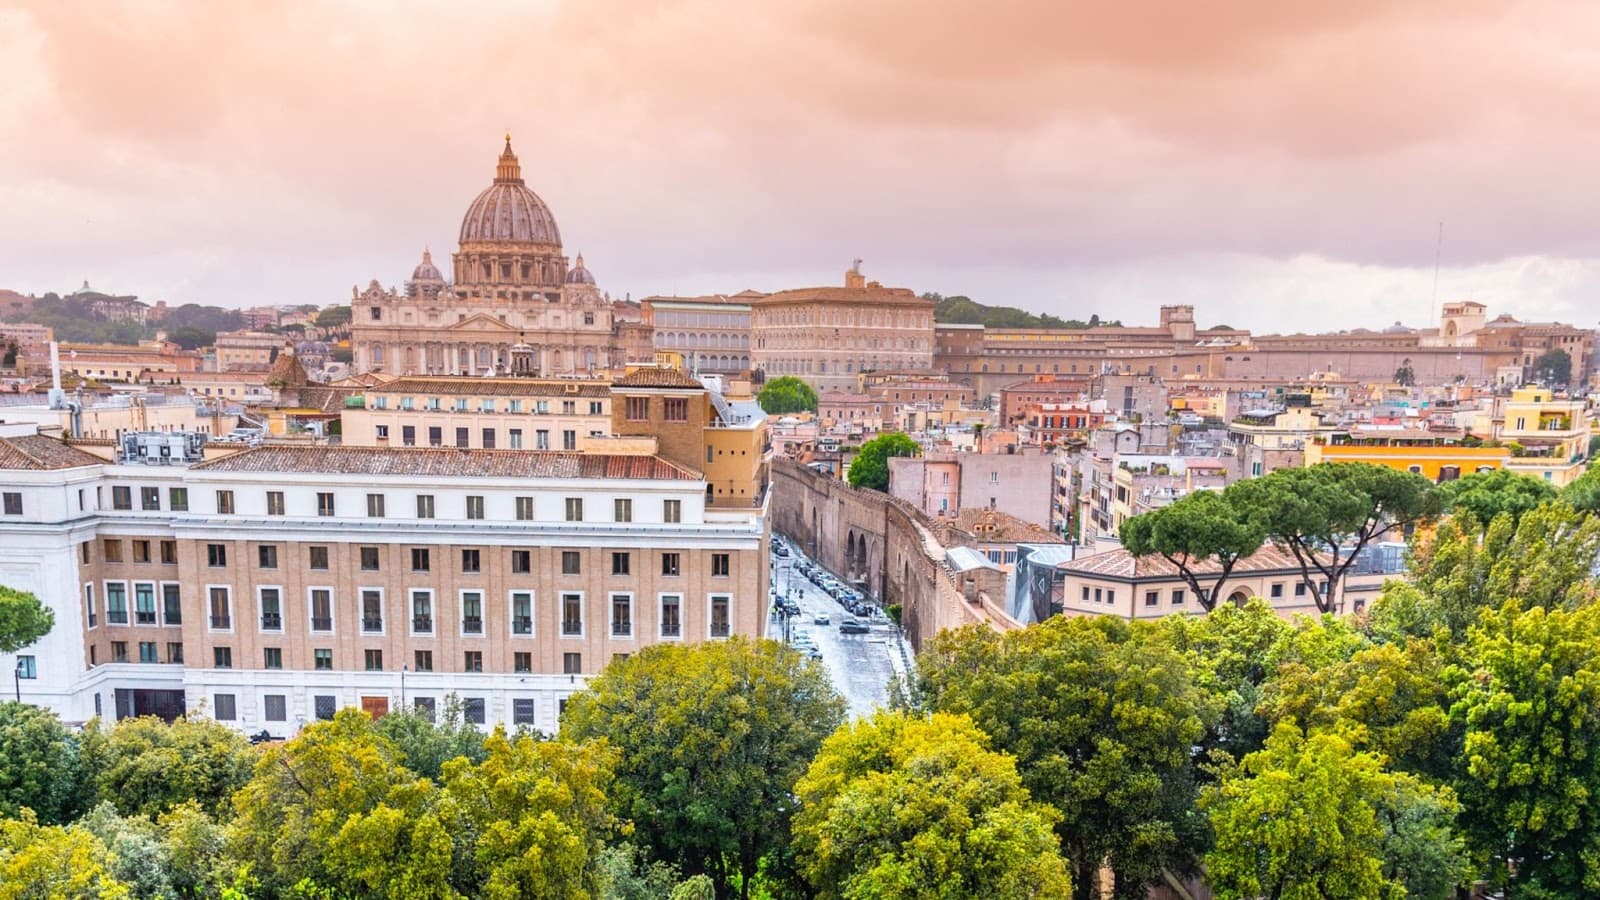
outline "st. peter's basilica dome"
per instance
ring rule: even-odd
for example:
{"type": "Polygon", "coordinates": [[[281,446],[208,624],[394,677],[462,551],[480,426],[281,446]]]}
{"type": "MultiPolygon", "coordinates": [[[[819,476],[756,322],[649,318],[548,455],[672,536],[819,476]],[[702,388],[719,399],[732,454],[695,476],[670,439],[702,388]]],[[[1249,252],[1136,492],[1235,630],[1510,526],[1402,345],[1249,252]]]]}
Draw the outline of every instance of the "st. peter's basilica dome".
{"type": "Polygon", "coordinates": [[[513,152],[507,134],[505,148],[499,159],[494,183],[475,198],[463,218],[459,238],[462,244],[484,241],[509,241],[534,243],[560,246],[561,240],[555,219],[545,204],[523,181],[517,157],[513,152]]]}
{"type": "Polygon", "coordinates": [[[430,250],[425,249],[421,263],[415,268],[411,276],[413,281],[441,282],[445,279],[442,274],[432,261],[430,250]]]}
{"type": "Polygon", "coordinates": [[[595,276],[585,266],[581,252],[576,258],[574,266],[570,268],[565,279],[567,284],[573,284],[596,285],[595,276]]]}

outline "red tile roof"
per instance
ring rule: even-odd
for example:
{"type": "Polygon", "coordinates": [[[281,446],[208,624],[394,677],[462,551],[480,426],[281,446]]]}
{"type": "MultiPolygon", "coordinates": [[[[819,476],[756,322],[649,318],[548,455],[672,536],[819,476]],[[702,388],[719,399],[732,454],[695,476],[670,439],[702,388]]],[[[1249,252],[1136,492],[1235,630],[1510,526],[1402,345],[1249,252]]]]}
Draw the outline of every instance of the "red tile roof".
{"type": "Polygon", "coordinates": [[[650,367],[642,367],[616,380],[615,385],[619,387],[654,387],[703,389],[702,385],[692,377],[678,369],[650,367]]]}
{"type": "Polygon", "coordinates": [[[652,456],[504,450],[471,450],[436,448],[387,448],[269,445],[194,465],[192,470],[256,473],[292,472],[368,476],[391,475],[433,477],[500,477],[572,479],[702,480],[698,473],[661,458],[652,456]]]}
{"type": "Polygon", "coordinates": [[[528,379],[512,377],[478,378],[404,377],[368,387],[367,394],[406,394],[471,397],[475,396],[546,397],[604,397],[609,395],[609,383],[602,381],[528,379]]]}
{"type": "MultiPolygon", "coordinates": [[[[1177,568],[1162,557],[1154,554],[1136,558],[1126,549],[1118,548],[1058,564],[1057,568],[1067,573],[1091,577],[1106,577],[1124,580],[1165,580],[1179,577],[1177,568]]],[[[1254,572],[1287,571],[1299,572],[1299,565],[1293,555],[1270,545],[1265,545],[1253,555],[1239,560],[1232,573],[1239,575],[1254,572]]],[[[1201,576],[1216,575],[1221,568],[1213,561],[1208,560],[1195,566],[1194,571],[1201,576]]]]}
{"type": "Polygon", "coordinates": [[[17,437],[0,439],[0,470],[56,470],[106,464],[106,460],[71,446],[55,438],[42,435],[27,435],[17,437]]]}

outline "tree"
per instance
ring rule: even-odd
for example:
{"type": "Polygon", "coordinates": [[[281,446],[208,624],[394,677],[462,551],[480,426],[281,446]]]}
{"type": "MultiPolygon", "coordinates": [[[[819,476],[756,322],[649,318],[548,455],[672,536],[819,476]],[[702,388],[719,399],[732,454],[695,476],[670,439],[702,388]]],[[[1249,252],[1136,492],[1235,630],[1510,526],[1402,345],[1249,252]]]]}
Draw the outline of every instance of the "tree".
{"type": "Polygon", "coordinates": [[[888,457],[917,457],[921,452],[920,444],[905,434],[898,431],[879,435],[863,444],[850,464],[847,475],[848,481],[853,486],[887,492],[889,486],[888,457]]]}
{"type": "Polygon", "coordinates": [[[186,326],[171,330],[168,334],[168,340],[186,350],[194,350],[214,345],[216,338],[216,332],[193,327],[186,326]]]}
{"type": "Polygon", "coordinates": [[[1236,759],[1260,748],[1268,733],[1268,723],[1257,712],[1264,686],[1276,675],[1275,651],[1295,628],[1260,598],[1253,598],[1242,606],[1224,604],[1205,616],[1169,616],[1159,621],[1174,649],[1185,657],[1197,687],[1211,698],[1218,715],[1209,718],[1211,727],[1201,745],[1208,749],[1219,749],[1236,759]]]}
{"type": "Polygon", "coordinates": [[[472,852],[476,868],[470,881],[457,877],[455,885],[465,896],[549,898],[556,900],[585,900],[600,893],[606,873],[600,861],[605,840],[619,825],[606,805],[615,752],[596,744],[574,745],[538,740],[526,735],[511,740],[499,729],[485,741],[485,759],[476,765],[463,755],[445,764],[444,791],[474,835],[472,852]]]}
{"type": "Polygon", "coordinates": [[[65,827],[40,825],[30,811],[24,811],[20,817],[0,820],[0,900],[32,900],[37,897],[58,900],[123,900],[131,896],[128,886],[115,878],[110,871],[113,861],[105,845],[88,830],[79,826],[65,827]]]}
{"type": "MultiPolygon", "coordinates": [[[[1600,513],[1600,467],[1591,464],[1582,475],[1562,489],[1559,496],[1562,502],[1575,509],[1587,513],[1600,513]]],[[[1589,452],[1592,459],[1597,451],[1592,445],[1589,452]]],[[[1599,436],[1593,440],[1600,440],[1599,436]]]]}
{"type": "Polygon", "coordinates": [[[327,307],[319,311],[314,320],[315,327],[325,329],[336,328],[349,324],[353,316],[353,308],[349,305],[337,305],[327,307]]]}
{"type": "Polygon", "coordinates": [[[475,764],[485,759],[485,734],[465,719],[463,704],[455,694],[449,694],[438,711],[437,720],[415,707],[392,712],[378,719],[375,726],[377,733],[391,742],[402,753],[406,767],[418,775],[438,781],[442,776],[446,762],[463,756],[475,764]]]}
{"type": "Polygon", "coordinates": [[[1402,361],[1402,365],[1395,371],[1393,381],[1400,386],[1410,387],[1415,385],[1415,374],[1410,357],[1406,358],[1402,361]]]}
{"type": "Polygon", "coordinates": [[[1135,556],[1158,555],[1173,565],[1203,607],[1208,611],[1214,608],[1231,573],[1239,560],[1256,552],[1265,540],[1265,531],[1254,515],[1230,502],[1225,494],[1203,490],[1193,492],[1170,504],[1136,516],[1123,523],[1120,533],[1123,545],[1135,556]]]}
{"type": "Polygon", "coordinates": [[[819,899],[864,898],[992,897],[1001,900],[1070,895],[1070,881],[1052,827],[1059,814],[1031,800],[1010,757],[987,749],[987,737],[965,717],[937,713],[927,718],[882,711],[872,719],[845,726],[826,741],[795,790],[801,806],[793,825],[795,846],[804,872],[819,899]]]}
{"type": "Polygon", "coordinates": [[[1600,606],[1592,604],[1573,610],[1528,608],[1509,600],[1498,609],[1486,609],[1468,634],[1463,660],[1448,675],[1452,688],[1451,719],[1465,730],[1455,787],[1469,813],[1462,818],[1470,845],[1490,864],[1490,880],[1519,897],[1591,897],[1600,886],[1600,759],[1594,751],[1600,737],[1600,606]]]}
{"type": "Polygon", "coordinates": [[[1566,351],[1559,348],[1552,348],[1534,359],[1533,367],[1534,378],[1545,385],[1554,386],[1566,386],[1570,384],[1572,375],[1572,358],[1566,351]]]}
{"type": "Polygon", "coordinates": [[[1323,463],[1308,467],[1280,469],[1262,477],[1238,482],[1223,493],[1233,507],[1249,510],[1271,542],[1292,554],[1300,567],[1302,580],[1321,611],[1330,612],[1340,607],[1341,588],[1345,575],[1367,545],[1436,512],[1430,483],[1419,475],[1365,463],[1323,463]]]}
{"type": "Polygon", "coordinates": [[[1480,525],[1488,525],[1500,512],[1510,513],[1514,518],[1556,497],[1556,489],[1544,480],[1501,469],[1489,472],[1471,474],[1445,484],[1439,488],[1442,509],[1448,511],[1468,511],[1480,525]]]}
{"type": "Polygon", "coordinates": [[[940,633],[918,660],[916,689],[927,709],[969,716],[999,750],[1015,756],[1023,782],[1035,800],[1050,804],[1063,815],[1056,832],[1070,864],[1075,895],[1088,900],[1102,863],[1111,865],[1121,891],[1193,871],[1203,838],[1193,815],[1193,751],[1206,732],[1211,709],[1207,697],[1196,688],[1187,665],[1160,626],[1108,618],[1055,617],[1029,627],[1000,634],[977,626],[940,633]]]}
{"type": "Polygon", "coordinates": [[[782,376],[767,382],[757,396],[757,400],[763,411],[770,415],[780,415],[799,412],[816,412],[818,408],[818,396],[808,383],[794,376],[782,376]]]}
{"type": "Polygon", "coordinates": [[[775,642],[734,639],[690,646],[657,645],[611,664],[582,691],[570,699],[560,727],[564,740],[605,739],[621,753],[613,795],[619,815],[634,822],[634,837],[656,858],[676,865],[687,876],[710,875],[720,898],[727,896],[736,875],[741,897],[746,897],[761,858],[783,846],[793,808],[793,788],[825,737],[842,721],[844,707],[821,666],[775,642]]]}
{"type": "Polygon", "coordinates": [[[0,653],[14,653],[32,644],[49,632],[54,623],[54,612],[46,607],[31,593],[0,586],[0,653]]]}
{"type": "Polygon", "coordinates": [[[157,816],[187,801],[194,801],[209,815],[226,809],[234,792],[248,781],[258,754],[239,732],[206,717],[181,718],[169,724],[157,718],[147,716],[119,720],[106,740],[92,743],[91,764],[100,796],[126,815],[157,816]]]}
{"type": "Polygon", "coordinates": [[[31,809],[46,825],[70,822],[80,810],[82,801],[80,748],[74,736],[66,730],[54,713],[42,708],[15,702],[0,703],[0,816],[17,817],[24,808],[31,809]]]}
{"type": "Polygon", "coordinates": [[[1465,853],[1448,826],[1458,807],[1450,793],[1426,786],[1410,776],[1385,771],[1377,754],[1355,752],[1343,738],[1326,732],[1305,737],[1292,723],[1278,725],[1262,750],[1249,755],[1236,765],[1222,765],[1220,782],[1201,799],[1215,832],[1215,846],[1206,856],[1207,878],[1219,900],[1252,900],[1265,897],[1287,900],[1319,900],[1330,897],[1379,900],[1400,896],[1447,897],[1465,870],[1465,853]]]}

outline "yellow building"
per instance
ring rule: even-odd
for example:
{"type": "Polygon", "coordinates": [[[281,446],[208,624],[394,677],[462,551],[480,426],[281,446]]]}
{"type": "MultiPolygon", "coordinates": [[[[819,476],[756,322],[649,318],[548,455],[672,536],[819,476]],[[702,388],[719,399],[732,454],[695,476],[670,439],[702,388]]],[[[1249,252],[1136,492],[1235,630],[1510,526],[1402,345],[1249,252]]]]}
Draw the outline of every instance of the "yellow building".
{"type": "Polygon", "coordinates": [[[1464,475],[1504,468],[1511,459],[1511,451],[1503,446],[1470,446],[1430,433],[1424,429],[1406,428],[1385,432],[1352,428],[1349,432],[1332,435],[1326,442],[1318,442],[1306,447],[1305,464],[1309,466],[1322,462],[1361,462],[1419,474],[1435,482],[1451,481],[1464,475]]]}
{"type": "Polygon", "coordinates": [[[1487,431],[1494,439],[1510,448],[1510,458],[1505,465],[1510,470],[1544,479],[1559,487],[1571,482],[1581,475],[1586,467],[1591,430],[1583,400],[1557,399],[1547,387],[1529,387],[1514,390],[1509,397],[1496,398],[1485,423],[1480,419],[1480,433],[1487,431]]]}

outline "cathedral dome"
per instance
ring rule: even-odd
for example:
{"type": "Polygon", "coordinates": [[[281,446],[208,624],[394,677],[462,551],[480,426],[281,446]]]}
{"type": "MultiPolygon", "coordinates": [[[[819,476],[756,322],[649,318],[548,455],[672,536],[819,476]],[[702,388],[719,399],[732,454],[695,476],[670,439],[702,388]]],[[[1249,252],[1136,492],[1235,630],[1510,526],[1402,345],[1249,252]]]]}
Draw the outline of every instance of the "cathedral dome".
{"type": "Polygon", "coordinates": [[[580,253],[576,259],[574,266],[569,269],[566,278],[566,283],[573,284],[596,285],[596,279],[584,264],[583,257],[580,253]]]}
{"type": "Polygon", "coordinates": [[[413,270],[412,281],[444,281],[443,276],[439,269],[435,266],[431,258],[431,252],[425,249],[421,263],[413,270]]]}
{"type": "Polygon", "coordinates": [[[561,240],[555,219],[543,201],[524,184],[517,158],[512,151],[508,134],[504,150],[500,157],[494,183],[475,198],[463,218],[459,238],[462,244],[479,241],[505,241],[560,245],[561,240]]]}

